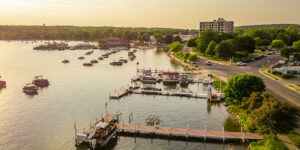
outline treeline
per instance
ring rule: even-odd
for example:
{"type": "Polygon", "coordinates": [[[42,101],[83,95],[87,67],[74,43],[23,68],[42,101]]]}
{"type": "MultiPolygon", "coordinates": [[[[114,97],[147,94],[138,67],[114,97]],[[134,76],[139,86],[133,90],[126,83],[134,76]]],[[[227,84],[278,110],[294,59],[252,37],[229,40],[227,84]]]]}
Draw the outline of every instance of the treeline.
{"type": "Polygon", "coordinates": [[[179,33],[185,34],[190,31],[182,29],[160,28],[144,28],[116,27],[102,26],[104,27],[90,27],[68,26],[5,26],[1,25],[0,28],[0,40],[81,40],[92,41],[110,37],[117,37],[122,38],[128,40],[133,40],[148,41],[150,35],[159,34],[163,35],[163,36],[176,34],[179,33]]]}
{"type": "Polygon", "coordinates": [[[219,34],[218,32],[211,30],[206,30],[201,33],[199,37],[191,39],[187,42],[187,46],[194,47],[194,50],[204,55],[212,56],[218,58],[225,58],[223,59],[232,58],[238,58],[247,57],[249,53],[253,53],[256,47],[264,47],[272,45],[272,47],[281,48],[286,45],[291,46],[296,41],[300,40],[300,35],[297,31],[297,25],[292,25],[284,29],[273,28],[267,29],[246,29],[233,33],[227,33],[219,34]]]}
{"type": "Polygon", "coordinates": [[[251,29],[269,29],[274,28],[281,29],[285,29],[290,26],[292,25],[296,25],[296,28],[299,33],[300,29],[300,25],[294,24],[264,24],[262,25],[248,25],[235,27],[235,30],[251,29]]]}

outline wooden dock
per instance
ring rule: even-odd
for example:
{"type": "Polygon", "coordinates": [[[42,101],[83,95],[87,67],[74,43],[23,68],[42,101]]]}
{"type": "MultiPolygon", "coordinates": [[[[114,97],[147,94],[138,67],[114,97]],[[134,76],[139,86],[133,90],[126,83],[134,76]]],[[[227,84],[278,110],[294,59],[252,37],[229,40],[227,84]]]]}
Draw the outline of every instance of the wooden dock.
{"type": "MultiPolygon", "coordinates": [[[[260,135],[256,133],[235,132],[225,132],[223,127],[223,131],[218,131],[206,130],[206,125],[204,130],[195,129],[183,128],[159,127],[160,126],[144,126],[129,124],[119,124],[117,123],[117,126],[119,135],[132,135],[136,136],[143,135],[154,137],[153,135],[163,136],[166,137],[170,138],[191,139],[204,139],[206,142],[206,139],[216,140],[220,140],[224,142],[225,142],[225,140],[231,141],[232,140],[240,140],[244,142],[246,140],[260,140],[265,139],[260,135]]],[[[116,118],[119,118],[117,113],[116,115],[111,114],[107,114],[102,118],[98,120],[93,124],[91,124],[90,128],[86,131],[84,131],[84,134],[90,134],[93,132],[94,126],[98,124],[100,122],[112,123],[118,122],[120,121],[116,118]]],[[[120,112],[119,115],[121,114],[120,112]]]]}
{"type": "Polygon", "coordinates": [[[179,96],[186,97],[201,98],[207,98],[207,94],[192,93],[188,92],[174,91],[160,91],[144,90],[133,90],[132,93],[137,94],[150,94],[155,95],[170,96],[179,96]]]}
{"type": "Polygon", "coordinates": [[[159,135],[176,136],[190,138],[200,138],[207,139],[205,138],[214,139],[220,139],[224,141],[226,140],[224,139],[237,140],[259,140],[264,139],[262,136],[255,133],[234,132],[217,131],[201,130],[194,129],[172,128],[165,127],[145,126],[134,125],[122,124],[118,124],[118,126],[119,132],[128,133],[133,133],[154,134],[159,135]]]}
{"type": "MultiPolygon", "coordinates": [[[[174,72],[170,70],[156,69],[139,69],[138,67],[137,72],[138,73],[142,73],[147,70],[151,70],[152,73],[157,73],[170,72],[174,72]]],[[[179,72],[179,74],[200,74],[198,72],[192,71],[186,71],[182,72],[179,72]]],[[[176,70],[175,72],[177,72],[176,70]]]]}
{"type": "Polygon", "coordinates": [[[132,83],[131,85],[124,88],[122,88],[118,91],[114,92],[116,93],[110,94],[109,93],[109,98],[112,99],[119,99],[126,95],[130,94],[131,92],[132,94],[132,90],[140,87],[140,85],[138,84],[132,83]]]}

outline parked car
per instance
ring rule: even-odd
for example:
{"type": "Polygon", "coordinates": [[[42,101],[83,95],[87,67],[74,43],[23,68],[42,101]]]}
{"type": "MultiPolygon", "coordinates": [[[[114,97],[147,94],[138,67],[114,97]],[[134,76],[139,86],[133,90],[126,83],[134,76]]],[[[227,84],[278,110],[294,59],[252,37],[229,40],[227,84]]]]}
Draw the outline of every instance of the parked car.
{"type": "Polygon", "coordinates": [[[242,62],[238,62],[237,61],[236,66],[246,66],[246,63],[242,62]]]}
{"type": "Polygon", "coordinates": [[[210,61],[207,61],[206,64],[208,65],[212,65],[210,61]]]}

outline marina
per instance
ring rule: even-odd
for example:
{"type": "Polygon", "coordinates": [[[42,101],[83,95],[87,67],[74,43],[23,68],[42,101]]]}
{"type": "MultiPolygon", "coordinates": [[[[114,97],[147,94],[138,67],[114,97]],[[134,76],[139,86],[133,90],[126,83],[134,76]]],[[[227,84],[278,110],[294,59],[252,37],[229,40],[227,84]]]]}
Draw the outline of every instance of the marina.
{"type": "MultiPolygon", "coordinates": [[[[130,124],[137,125],[146,126],[146,119],[151,115],[161,116],[159,126],[185,129],[187,123],[191,129],[203,129],[206,124],[208,130],[222,130],[223,124],[231,114],[226,111],[226,107],[222,103],[211,104],[204,99],[175,96],[159,96],[133,93],[123,97],[119,100],[109,100],[109,92],[112,96],[115,90],[125,85],[130,86],[130,79],[137,75],[137,66],[136,62],[139,62],[138,68],[158,68],[161,70],[184,73],[184,69],[180,66],[173,64],[165,53],[158,53],[155,49],[151,50],[143,51],[138,50],[135,54],[137,56],[134,63],[129,62],[121,67],[113,67],[107,64],[112,60],[116,60],[127,55],[128,51],[121,51],[109,56],[109,59],[104,59],[92,68],[81,67],[83,63],[95,59],[110,51],[104,50],[94,50],[94,55],[83,55],[87,50],[65,51],[53,51],[49,52],[37,51],[32,50],[34,44],[17,42],[6,42],[2,41],[0,45],[0,50],[3,55],[0,55],[0,65],[2,78],[8,85],[6,89],[0,91],[1,96],[0,121],[4,123],[0,127],[2,137],[0,144],[5,150],[24,149],[61,149],[72,150],[76,148],[75,145],[73,125],[75,121],[79,133],[83,133],[83,128],[89,129],[91,121],[99,120],[101,114],[106,114],[105,109],[101,107],[107,103],[110,114],[118,111],[122,112],[124,121],[129,124],[127,117],[132,113],[134,117],[130,124]],[[22,89],[26,83],[32,82],[34,76],[41,74],[51,82],[51,86],[38,90],[38,95],[33,96],[22,93],[22,89]],[[70,60],[71,64],[65,65],[60,62],[65,59],[70,60]],[[84,56],[86,61],[78,60],[79,56],[84,56]],[[7,64],[19,64],[16,66],[12,66],[7,64]],[[173,118],[186,118],[177,120],[173,118]],[[32,71],[27,71],[29,67],[32,71]]],[[[167,144],[170,149],[185,149],[186,145],[185,142],[175,141],[168,145],[168,140],[155,139],[152,145],[149,139],[144,139],[139,136],[136,137],[136,142],[134,142],[134,137],[120,136],[117,144],[111,149],[131,149],[128,145],[134,146],[137,149],[165,149],[167,144]]],[[[230,145],[230,141],[226,139],[229,143],[215,143],[211,144],[207,143],[205,148],[203,142],[192,142],[187,145],[189,149],[222,149],[224,147],[232,147],[238,150],[243,150],[247,148],[247,145],[239,144],[230,145]]],[[[207,94],[208,87],[196,82],[195,84],[189,84],[185,90],[189,89],[193,92],[207,94]]],[[[180,90],[179,85],[164,85],[158,82],[155,87],[167,91],[180,90]]],[[[144,84],[140,84],[139,90],[144,87],[152,85],[144,84]]],[[[87,149],[84,145],[80,145],[77,149],[87,149]]],[[[198,74],[192,74],[193,78],[197,78],[198,74]]],[[[70,44],[77,44],[75,41],[70,44]]],[[[199,82],[202,78],[200,75],[199,82]]]]}

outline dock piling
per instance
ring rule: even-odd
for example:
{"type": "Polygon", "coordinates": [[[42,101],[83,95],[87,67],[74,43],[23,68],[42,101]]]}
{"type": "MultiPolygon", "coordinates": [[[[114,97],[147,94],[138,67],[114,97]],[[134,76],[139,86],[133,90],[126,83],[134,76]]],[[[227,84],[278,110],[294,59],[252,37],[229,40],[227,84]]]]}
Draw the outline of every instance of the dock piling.
{"type": "Polygon", "coordinates": [[[225,142],[225,136],[224,125],[223,128],[223,142],[225,142]]]}

